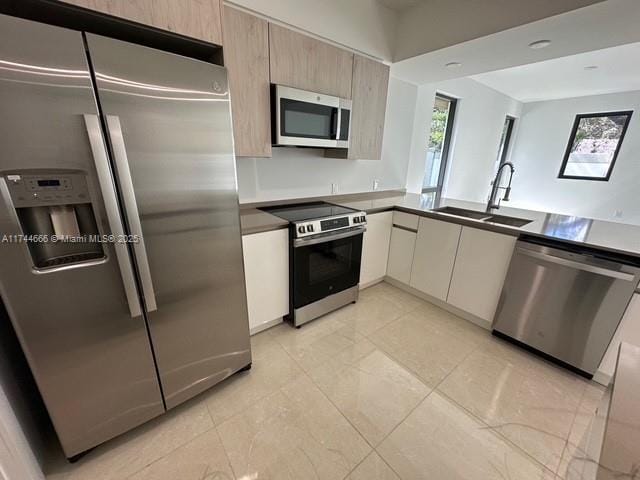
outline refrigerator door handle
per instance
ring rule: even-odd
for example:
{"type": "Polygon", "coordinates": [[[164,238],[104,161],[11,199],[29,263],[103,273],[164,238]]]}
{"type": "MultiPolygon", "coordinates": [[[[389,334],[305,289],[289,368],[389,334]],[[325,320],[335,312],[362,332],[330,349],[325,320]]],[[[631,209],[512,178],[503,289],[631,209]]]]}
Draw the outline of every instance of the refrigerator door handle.
{"type": "Polygon", "coordinates": [[[133,245],[137,264],[142,286],[144,300],[147,312],[157,311],[156,301],[144,239],[133,185],[119,117],[112,115],[107,115],[106,120],[116,165],[116,174],[118,178],[124,203],[126,216],[131,233],[136,240],[133,245]]]}
{"type": "Polygon", "coordinates": [[[85,114],[84,119],[100,187],[111,232],[116,240],[113,244],[123,283],[131,317],[134,318],[142,315],[142,310],[135,282],[135,278],[126,243],[122,241],[124,234],[123,226],[118,206],[112,178],[98,115],[85,114]]]}

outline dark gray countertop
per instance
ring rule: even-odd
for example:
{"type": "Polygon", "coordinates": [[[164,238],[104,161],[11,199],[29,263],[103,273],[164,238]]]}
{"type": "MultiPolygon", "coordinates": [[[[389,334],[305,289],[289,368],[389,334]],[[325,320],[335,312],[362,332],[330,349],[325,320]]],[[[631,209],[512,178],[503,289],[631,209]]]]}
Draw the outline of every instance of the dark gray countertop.
{"type": "Polygon", "coordinates": [[[572,216],[505,207],[493,211],[491,213],[532,220],[532,222],[522,227],[514,227],[449,215],[432,210],[445,206],[450,206],[484,212],[486,204],[445,198],[437,201],[430,195],[424,195],[407,193],[402,195],[349,202],[339,202],[340,205],[363,210],[370,214],[390,210],[398,210],[478,228],[516,236],[526,234],[537,237],[624,254],[640,257],[640,226],[572,216]]]}
{"type": "MultiPolygon", "coordinates": [[[[640,257],[640,226],[522,209],[512,208],[504,206],[491,213],[532,220],[532,222],[522,227],[514,227],[449,215],[433,209],[445,206],[451,206],[484,212],[485,204],[445,198],[437,200],[431,195],[391,192],[386,197],[382,191],[369,194],[356,194],[351,197],[346,195],[335,199],[327,198],[323,200],[340,205],[364,211],[370,214],[392,210],[397,210],[515,236],[525,234],[537,237],[624,254],[640,257]]],[[[287,227],[287,222],[270,214],[253,208],[241,210],[242,233],[247,234],[287,227]]],[[[300,203],[308,199],[299,199],[300,203]]],[[[282,203],[294,202],[290,200],[282,203]]]]}
{"type": "Polygon", "coordinates": [[[288,221],[257,209],[253,208],[241,209],[240,214],[241,227],[242,235],[245,235],[270,231],[287,228],[289,223],[288,221]]]}

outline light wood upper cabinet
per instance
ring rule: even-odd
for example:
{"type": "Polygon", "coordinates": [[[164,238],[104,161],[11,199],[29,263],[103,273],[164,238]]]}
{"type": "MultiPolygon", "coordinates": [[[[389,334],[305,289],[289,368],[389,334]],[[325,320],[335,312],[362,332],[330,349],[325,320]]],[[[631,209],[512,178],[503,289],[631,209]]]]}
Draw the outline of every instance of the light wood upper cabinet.
{"type": "Polygon", "coordinates": [[[352,120],[348,158],[357,159],[379,160],[381,156],[389,77],[389,66],[356,54],[354,58],[352,88],[352,120]]]}
{"type": "Polygon", "coordinates": [[[301,89],[350,99],[352,94],[353,53],[349,52],[308,36],[280,26],[269,23],[269,42],[271,83],[285,85],[301,89]]]}
{"type": "Polygon", "coordinates": [[[260,157],[271,157],[270,96],[268,22],[255,16],[240,11],[225,5],[223,13],[224,63],[228,70],[232,109],[235,152],[237,156],[260,157]]]}
{"type": "Polygon", "coordinates": [[[89,9],[172,32],[189,37],[217,44],[222,44],[221,11],[221,0],[70,0],[62,0],[68,3],[89,9]]]}

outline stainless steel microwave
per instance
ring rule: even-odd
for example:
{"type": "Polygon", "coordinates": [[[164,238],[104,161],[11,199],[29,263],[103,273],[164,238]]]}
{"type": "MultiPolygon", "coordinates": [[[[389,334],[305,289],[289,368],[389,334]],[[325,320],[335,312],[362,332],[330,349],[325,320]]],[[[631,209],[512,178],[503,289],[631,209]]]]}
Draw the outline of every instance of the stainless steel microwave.
{"type": "Polygon", "coordinates": [[[272,142],[274,146],[291,146],[329,148],[348,148],[350,131],[352,101],[350,100],[280,85],[272,85],[272,142]]]}

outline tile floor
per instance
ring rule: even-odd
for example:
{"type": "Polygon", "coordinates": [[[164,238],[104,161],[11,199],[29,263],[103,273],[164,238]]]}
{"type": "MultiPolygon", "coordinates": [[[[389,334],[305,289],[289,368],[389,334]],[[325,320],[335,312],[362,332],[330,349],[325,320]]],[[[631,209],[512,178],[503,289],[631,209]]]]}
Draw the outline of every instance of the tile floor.
{"type": "Polygon", "coordinates": [[[402,479],[570,479],[572,456],[604,389],[492,337],[487,331],[383,282],[361,292],[360,301],[295,330],[285,323],[253,337],[253,369],[237,375],[169,413],[94,450],[73,466],[61,461],[51,466],[48,480],[170,480],[347,479],[351,480],[402,479]]]}

